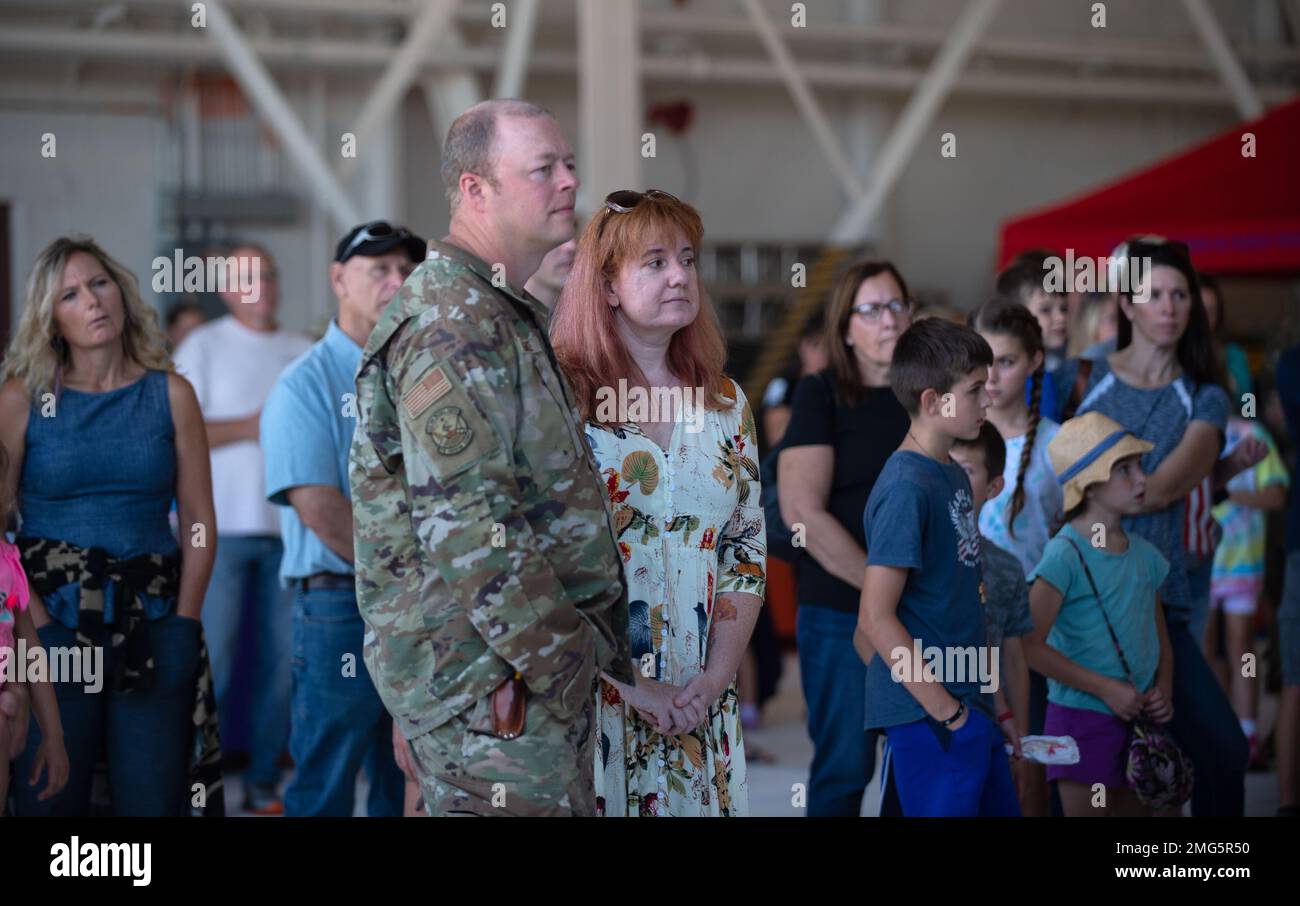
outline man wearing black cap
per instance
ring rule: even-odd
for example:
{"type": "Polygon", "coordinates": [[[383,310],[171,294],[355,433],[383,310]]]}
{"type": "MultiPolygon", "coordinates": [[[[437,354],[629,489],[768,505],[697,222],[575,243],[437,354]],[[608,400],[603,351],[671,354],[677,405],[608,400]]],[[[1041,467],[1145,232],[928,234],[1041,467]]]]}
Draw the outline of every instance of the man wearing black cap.
{"type": "Polygon", "coordinates": [[[354,376],[365,344],[378,318],[425,252],[425,241],[404,228],[380,220],[354,227],[339,243],[330,270],[330,285],[339,302],[337,319],[330,322],[325,337],[282,372],[263,410],[260,428],[265,457],[267,499],[280,507],[284,551],[280,581],[294,590],[292,658],[293,687],[290,750],[297,769],[285,792],[285,814],[296,816],[349,816],[353,814],[355,777],[364,764],[370,782],[367,813],[371,816],[401,816],[404,781],[391,749],[392,723],[361,660],[364,626],[357,609],[354,587],[352,520],[347,461],[356,419],[354,376]]]}

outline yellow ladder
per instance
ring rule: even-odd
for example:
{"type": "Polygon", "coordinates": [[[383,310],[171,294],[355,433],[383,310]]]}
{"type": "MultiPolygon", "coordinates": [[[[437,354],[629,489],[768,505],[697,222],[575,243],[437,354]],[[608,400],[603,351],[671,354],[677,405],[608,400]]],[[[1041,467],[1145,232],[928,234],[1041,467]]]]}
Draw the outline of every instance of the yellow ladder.
{"type": "Polygon", "coordinates": [[[836,278],[847,263],[861,253],[861,248],[825,247],[806,274],[806,285],[796,290],[793,302],[787,309],[779,325],[772,331],[742,384],[755,412],[767,384],[783,370],[795,349],[804,326],[810,317],[823,306],[836,278]]]}

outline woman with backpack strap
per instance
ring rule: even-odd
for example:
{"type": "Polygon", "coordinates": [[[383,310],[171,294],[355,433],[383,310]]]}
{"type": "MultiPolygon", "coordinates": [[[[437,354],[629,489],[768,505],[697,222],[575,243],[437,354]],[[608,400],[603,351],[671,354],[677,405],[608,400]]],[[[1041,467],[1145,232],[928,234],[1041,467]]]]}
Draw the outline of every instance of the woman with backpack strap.
{"type": "MultiPolygon", "coordinates": [[[[1195,815],[1242,815],[1244,807],[1244,781],[1247,747],[1236,718],[1189,628],[1191,601],[1182,539],[1186,495],[1209,473],[1219,487],[1255,453],[1244,448],[1229,459],[1220,460],[1229,403],[1220,381],[1198,283],[1186,245],[1145,236],[1124,243],[1112,258],[1149,262],[1147,268],[1130,267],[1131,274],[1143,277],[1147,296],[1121,293],[1117,351],[1092,363],[1076,413],[1099,411],[1154,448],[1143,456],[1142,467],[1148,478],[1142,512],[1123,518],[1124,530],[1146,538],[1169,562],[1170,568],[1159,589],[1174,659],[1172,732],[1193,761],[1196,779],[1191,805],[1195,815]]],[[[1074,388],[1080,360],[1071,360],[1056,375],[1058,388],[1074,388]]]]}

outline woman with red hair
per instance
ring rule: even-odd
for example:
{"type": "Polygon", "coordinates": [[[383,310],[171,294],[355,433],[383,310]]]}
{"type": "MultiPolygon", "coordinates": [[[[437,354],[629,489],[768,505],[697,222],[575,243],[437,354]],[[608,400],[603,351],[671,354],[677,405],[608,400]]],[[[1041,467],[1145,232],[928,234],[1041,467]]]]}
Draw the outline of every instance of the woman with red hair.
{"type": "Polygon", "coordinates": [[[729,816],[748,814],[748,797],[735,676],[763,600],[766,554],[753,414],[739,386],[722,373],[726,350],[716,317],[702,292],[694,262],[704,229],[695,209],[663,191],[612,193],[581,235],[570,276],[549,327],[557,358],[577,397],[593,458],[605,480],[629,589],[629,631],[636,683],[630,687],[603,675],[597,697],[595,776],[598,815],[729,816]]]}

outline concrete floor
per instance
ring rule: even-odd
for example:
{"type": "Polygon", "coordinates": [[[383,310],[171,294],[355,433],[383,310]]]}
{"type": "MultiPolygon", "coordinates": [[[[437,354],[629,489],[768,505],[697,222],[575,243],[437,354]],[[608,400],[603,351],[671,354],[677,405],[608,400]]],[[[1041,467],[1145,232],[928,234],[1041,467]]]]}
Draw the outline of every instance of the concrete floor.
{"type": "MultiPolygon", "coordinates": [[[[751,815],[770,817],[800,817],[804,810],[794,803],[798,784],[805,784],[813,748],[805,728],[804,707],[800,690],[797,657],[788,654],[777,695],[765,706],[763,727],[746,733],[745,744],[750,757],[748,769],[751,815]],[[755,752],[768,756],[772,761],[754,761],[755,752]]],[[[1278,794],[1276,773],[1271,771],[1247,774],[1246,786],[1246,816],[1273,816],[1277,808],[1278,794]]],[[[228,814],[239,815],[243,797],[241,778],[237,774],[226,777],[228,814]]],[[[876,815],[879,799],[878,773],[864,795],[863,816],[876,815]]],[[[1265,695],[1260,705],[1262,729],[1271,727],[1276,703],[1275,696],[1265,695]]],[[[358,779],[356,816],[364,815],[365,778],[362,774],[358,779]]]]}

